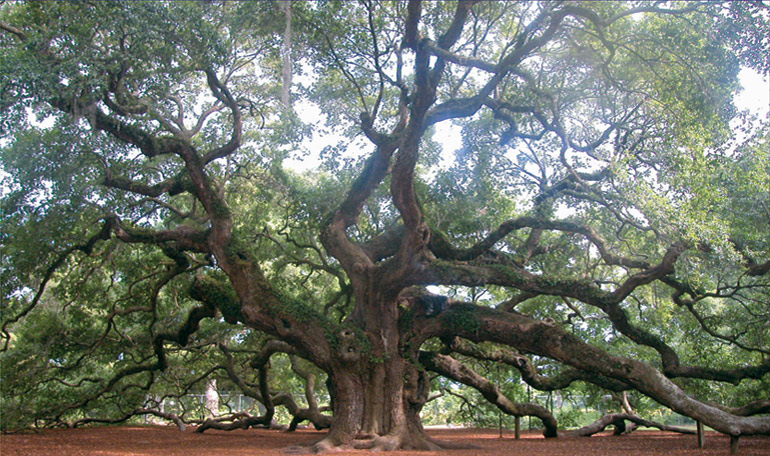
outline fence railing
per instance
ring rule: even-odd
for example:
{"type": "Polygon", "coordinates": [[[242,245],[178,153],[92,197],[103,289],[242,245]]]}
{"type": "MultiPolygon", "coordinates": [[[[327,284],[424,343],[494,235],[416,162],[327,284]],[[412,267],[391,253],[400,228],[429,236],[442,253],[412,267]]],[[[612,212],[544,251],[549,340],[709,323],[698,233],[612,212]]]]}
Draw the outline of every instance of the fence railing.
{"type": "MultiPolygon", "coordinates": [[[[201,419],[209,417],[241,412],[246,412],[256,415],[264,413],[264,405],[241,393],[219,392],[216,407],[210,407],[205,394],[189,394],[179,398],[166,398],[159,403],[158,408],[161,412],[178,414],[201,419]]],[[[609,411],[617,409],[617,405],[612,401],[610,396],[604,396],[598,402],[593,396],[569,394],[565,395],[555,392],[550,394],[534,394],[529,397],[529,401],[544,406],[559,419],[561,425],[569,427],[586,425],[609,411]]],[[[449,412],[446,405],[439,399],[425,405],[422,413],[425,424],[432,425],[461,425],[470,426],[479,424],[473,419],[458,419],[457,415],[449,412]]],[[[695,426],[695,422],[691,419],[662,408],[657,415],[651,418],[664,424],[683,426],[695,426]]],[[[521,424],[531,429],[539,427],[540,423],[537,419],[528,419],[521,424]]],[[[276,418],[280,421],[286,413],[279,409],[276,418]]],[[[501,416],[502,422],[512,421],[513,417],[501,416]]],[[[328,403],[328,397],[319,398],[319,403],[328,403]]],[[[148,421],[153,419],[149,416],[148,421]]]]}

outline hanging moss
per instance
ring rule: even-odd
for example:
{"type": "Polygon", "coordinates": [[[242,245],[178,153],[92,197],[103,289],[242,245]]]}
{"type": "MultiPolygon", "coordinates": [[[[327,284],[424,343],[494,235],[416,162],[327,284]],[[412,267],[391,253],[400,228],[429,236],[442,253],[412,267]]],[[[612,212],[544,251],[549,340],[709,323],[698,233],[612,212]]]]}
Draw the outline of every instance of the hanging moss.
{"type": "Polygon", "coordinates": [[[230,218],[231,214],[230,210],[224,201],[214,200],[212,206],[213,212],[212,216],[219,218],[230,218]]]}
{"type": "Polygon", "coordinates": [[[494,271],[498,274],[503,276],[509,284],[519,284],[524,282],[525,278],[513,268],[509,266],[501,265],[485,265],[494,271]]]}
{"type": "Polygon", "coordinates": [[[141,241],[147,241],[152,242],[157,239],[158,233],[156,230],[138,225],[128,222],[123,222],[122,228],[134,238],[141,241]]]}
{"type": "Polygon", "coordinates": [[[328,341],[330,346],[333,350],[337,350],[340,345],[340,341],[338,335],[338,333],[342,326],[333,324],[331,325],[327,325],[324,327],[326,340],[328,341]]]}
{"type": "Polygon", "coordinates": [[[250,252],[250,244],[244,241],[235,232],[225,247],[225,253],[230,261],[236,263],[241,262],[254,261],[250,252]]]}
{"type": "Polygon", "coordinates": [[[284,295],[279,295],[280,307],[275,309],[275,313],[279,316],[288,317],[300,323],[306,323],[316,321],[320,324],[326,325],[326,318],[310,306],[298,299],[284,295]]]}
{"type": "Polygon", "coordinates": [[[402,311],[398,319],[398,327],[400,332],[406,332],[413,328],[414,324],[415,313],[414,309],[409,308],[402,311]]]}
{"type": "Polygon", "coordinates": [[[186,192],[195,195],[195,188],[192,180],[187,173],[181,173],[175,178],[177,182],[176,182],[174,190],[175,194],[186,192]]]}
{"type": "Polygon", "coordinates": [[[456,264],[453,262],[440,259],[436,259],[431,262],[431,266],[438,271],[442,271],[452,273],[456,272],[456,264]]]}
{"type": "Polygon", "coordinates": [[[390,359],[390,357],[386,355],[387,356],[381,357],[369,356],[368,360],[369,360],[370,363],[375,364],[383,364],[390,359]]]}
{"type": "Polygon", "coordinates": [[[373,348],[371,343],[365,332],[359,328],[355,328],[356,338],[361,348],[361,353],[366,355],[372,352],[373,348]]]}
{"type": "Polygon", "coordinates": [[[460,304],[455,304],[446,311],[443,316],[444,321],[456,332],[470,332],[475,333],[480,329],[481,325],[477,312],[480,311],[478,307],[472,305],[460,304]]]}
{"type": "Polygon", "coordinates": [[[244,320],[241,303],[233,289],[215,278],[207,276],[198,276],[192,286],[191,296],[195,299],[215,306],[220,312],[226,321],[233,324],[244,320]]]}

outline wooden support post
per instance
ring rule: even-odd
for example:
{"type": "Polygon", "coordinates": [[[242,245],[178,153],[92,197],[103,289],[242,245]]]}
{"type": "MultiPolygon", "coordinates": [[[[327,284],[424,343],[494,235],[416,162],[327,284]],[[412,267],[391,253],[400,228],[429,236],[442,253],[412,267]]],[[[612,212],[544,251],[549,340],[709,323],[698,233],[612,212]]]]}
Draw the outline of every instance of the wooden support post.
{"type": "Polygon", "coordinates": [[[733,455],[738,453],[739,441],[739,437],[731,434],[730,439],[730,454],[733,455]]]}
{"type": "Polygon", "coordinates": [[[515,439],[520,439],[520,416],[515,416],[515,439]]]}
{"type": "Polygon", "coordinates": [[[703,449],[705,446],[705,439],[704,428],[702,422],[698,421],[696,423],[697,432],[698,448],[703,449]]]}

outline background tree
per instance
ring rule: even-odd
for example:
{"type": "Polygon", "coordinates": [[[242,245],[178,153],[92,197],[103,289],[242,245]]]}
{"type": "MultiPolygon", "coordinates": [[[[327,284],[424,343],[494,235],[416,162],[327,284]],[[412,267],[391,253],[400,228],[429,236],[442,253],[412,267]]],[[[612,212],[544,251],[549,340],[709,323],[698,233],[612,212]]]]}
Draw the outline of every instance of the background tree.
{"type": "Polygon", "coordinates": [[[768,26],[762,3],[558,2],[364,2],[304,3],[30,3],[2,5],[3,205],[3,409],[15,411],[3,426],[119,421],[147,412],[188,424],[196,421],[157,409],[158,401],[203,389],[213,375],[262,403],[266,412],[199,421],[199,430],[269,425],[279,404],[295,417],[331,429],[315,450],[344,445],[381,449],[441,447],[423,432],[419,415],[430,394],[431,372],[470,386],[505,413],[540,417],[548,437],[557,435],[557,421],[545,407],[515,402],[467,360],[493,361],[511,366],[534,388],[551,392],[581,381],[614,392],[635,391],[731,436],[770,433],[768,409],[768,196],[767,128],[761,126],[738,144],[728,123],[738,115],[732,103],[741,63],[767,72],[765,46],[768,26]],[[270,381],[270,359],[277,352],[304,381],[305,408],[270,381]],[[316,140],[323,131],[335,132],[335,143],[321,150],[319,168],[303,173],[287,169],[286,160],[304,151],[317,152],[316,140]],[[323,414],[314,392],[325,373],[333,417],[323,414]],[[459,130],[463,145],[453,152],[435,136],[459,130]],[[305,124],[296,111],[320,107],[319,121],[305,124]]]}

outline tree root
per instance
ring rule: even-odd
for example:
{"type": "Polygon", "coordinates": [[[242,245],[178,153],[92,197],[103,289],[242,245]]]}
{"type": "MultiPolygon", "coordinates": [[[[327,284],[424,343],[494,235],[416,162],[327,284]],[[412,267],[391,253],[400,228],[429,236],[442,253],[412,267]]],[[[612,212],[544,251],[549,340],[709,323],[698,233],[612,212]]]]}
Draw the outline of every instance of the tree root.
{"type": "Polygon", "coordinates": [[[433,451],[467,449],[478,449],[476,445],[440,441],[423,434],[409,433],[408,435],[392,434],[380,436],[359,436],[347,443],[343,444],[336,443],[328,436],[313,444],[293,446],[281,450],[285,454],[315,454],[359,450],[382,451],[399,451],[404,450],[433,451]]]}

